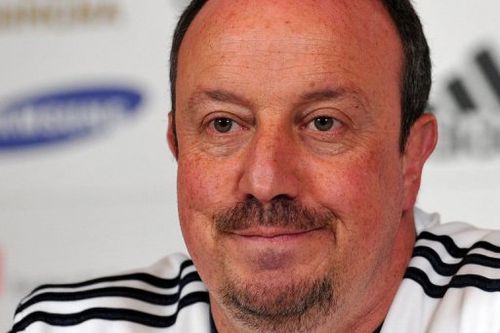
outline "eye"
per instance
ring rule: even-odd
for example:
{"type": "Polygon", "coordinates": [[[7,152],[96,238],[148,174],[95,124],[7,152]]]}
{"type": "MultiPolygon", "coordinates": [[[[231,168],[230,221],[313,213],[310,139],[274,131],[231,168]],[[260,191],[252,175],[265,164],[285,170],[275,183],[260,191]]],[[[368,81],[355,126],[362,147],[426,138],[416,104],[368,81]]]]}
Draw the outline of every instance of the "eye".
{"type": "Polygon", "coordinates": [[[309,130],[314,131],[325,132],[339,130],[343,125],[343,123],[337,119],[333,117],[329,116],[317,116],[313,118],[304,126],[309,130]]]}
{"type": "Polygon", "coordinates": [[[322,116],[314,118],[313,123],[315,128],[320,131],[327,131],[331,129],[333,127],[336,120],[334,118],[325,116],[322,116]]]}
{"type": "Polygon", "coordinates": [[[220,117],[222,118],[217,118],[213,120],[213,128],[218,132],[222,133],[226,133],[230,131],[233,127],[234,126],[234,122],[232,119],[226,118],[224,118],[220,117]]]}

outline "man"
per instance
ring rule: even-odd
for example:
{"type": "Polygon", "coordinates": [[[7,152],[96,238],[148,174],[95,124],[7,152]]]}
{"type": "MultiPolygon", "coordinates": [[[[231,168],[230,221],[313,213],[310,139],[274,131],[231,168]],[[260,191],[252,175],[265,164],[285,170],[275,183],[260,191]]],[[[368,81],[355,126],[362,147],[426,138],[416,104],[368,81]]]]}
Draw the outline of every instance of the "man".
{"type": "Polygon", "coordinates": [[[168,142],[178,161],[178,199],[182,232],[198,274],[185,256],[171,256],[142,272],[93,280],[74,285],[41,286],[19,305],[13,331],[47,332],[57,328],[74,332],[372,332],[500,332],[500,246],[500,234],[472,228],[464,224],[439,225],[437,217],[414,209],[423,166],[436,144],[436,118],[424,112],[430,86],[430,65],[427,46],[417,17],[408,1],[380,1],[317,0],[285,1],[212,0],[193,1],[181,18],[173,41],[171,74],[173,110],[169,117],[168,142]]]}

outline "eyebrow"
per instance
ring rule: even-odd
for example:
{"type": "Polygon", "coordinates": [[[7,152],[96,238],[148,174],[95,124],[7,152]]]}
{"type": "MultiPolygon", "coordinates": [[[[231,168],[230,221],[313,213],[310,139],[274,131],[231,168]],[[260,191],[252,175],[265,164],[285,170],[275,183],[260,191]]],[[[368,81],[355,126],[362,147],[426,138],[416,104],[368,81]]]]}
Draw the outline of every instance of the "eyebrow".
{"type": "Polygon", "coordinates": [[[359,103],[364,104],[364,95],[354,89],[344,88],[342,87],[333,89],[329,88],[307,92],[301,95],[299,100],[299,104],[326,101],[338,99],[346,97],[350,97],[354,99],[359,103]]]}
{"type": "Polygon", "coordinates": [[[323,89],[325,90],[314,91],[305,93],[301,96],[300,100],[306,102],[319,101],[326,100],[335,99],[342,95],[345,91],[344,89],[323,89]]]}
{"type": "Polygon", "coordinates": [[[215,89],[211,90],[201,90],[194,93],[191,97],[189,101],[190,108],[197,104],[205,100],[225,103],[237,105],[249,108],[252,107],[253,103],[247,99],[239,95],[229,91],[220,89],[215,89]]]}
{"type": "MultiPolygon", "coordinates": [[[[219,102],[237,105],[247,108],[251,108],[255,105],[251,101],[244,97],[230,91],[222,89],[208,89],[206,90],[199,90],[192,95],[189,100],[189,108],[192,108],[198,104],[207,101],[219,102]]],[[[343,87],[338,88],[329,88],[306,92],[300,96],[296,105],[340,99],[346,97],[350,97],[352,98],[362,105],[364,105],[364,95],[359,93],[357,90],[343,87]]]]}

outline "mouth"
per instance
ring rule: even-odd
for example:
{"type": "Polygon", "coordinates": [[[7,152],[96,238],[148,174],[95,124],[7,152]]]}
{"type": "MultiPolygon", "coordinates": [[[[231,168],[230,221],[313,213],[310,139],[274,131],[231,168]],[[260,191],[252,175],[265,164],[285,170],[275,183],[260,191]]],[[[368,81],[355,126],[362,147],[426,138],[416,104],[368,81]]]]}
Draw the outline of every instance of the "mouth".
{"type": "Polygon", "coordinates": [[[244,267],[250,267],[252,272],[274,272],[278,270],[287,270],[314,257],[315,249],[322,244],[330,237],[326,227],[317,227],[304,229],[277,227],[266,227],[260,226],[241,230],[233,231],[226,233],[227,249],[229,249],[228,254],[235,262],[244,263],[244,267]]]}
{"type": "Polygon", "coordinates": [[[298,238],[302,236],[305,236],[316,231],[324,230],[324,227],[319,227],[308,229],[300,229],[300,230],[288,228],[268,227],[256,227],[251,229],[241,230],[236,231],[229,233],[231,234],[251,240],[251,239],[260,240],[282,240],[298,238]]]}

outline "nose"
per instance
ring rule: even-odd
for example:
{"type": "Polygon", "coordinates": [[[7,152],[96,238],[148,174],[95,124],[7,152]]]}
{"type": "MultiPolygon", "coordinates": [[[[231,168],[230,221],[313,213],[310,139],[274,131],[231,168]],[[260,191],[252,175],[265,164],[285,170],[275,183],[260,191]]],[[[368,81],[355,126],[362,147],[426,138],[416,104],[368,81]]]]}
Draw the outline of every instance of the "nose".
{"type": "Polygon", "coordinates": [[[297,163],[299,158],[295,143],[291,131],[275,128],[268,127],[257,131],[251,143],[247,149],[242,168],[243,169],[239,183],[239,192],[246,198],[251,197],[255,198],[264,204],[271,202],[274,198],[283,197],[294,199],[298,196],[299,184],[297,163]]]}

